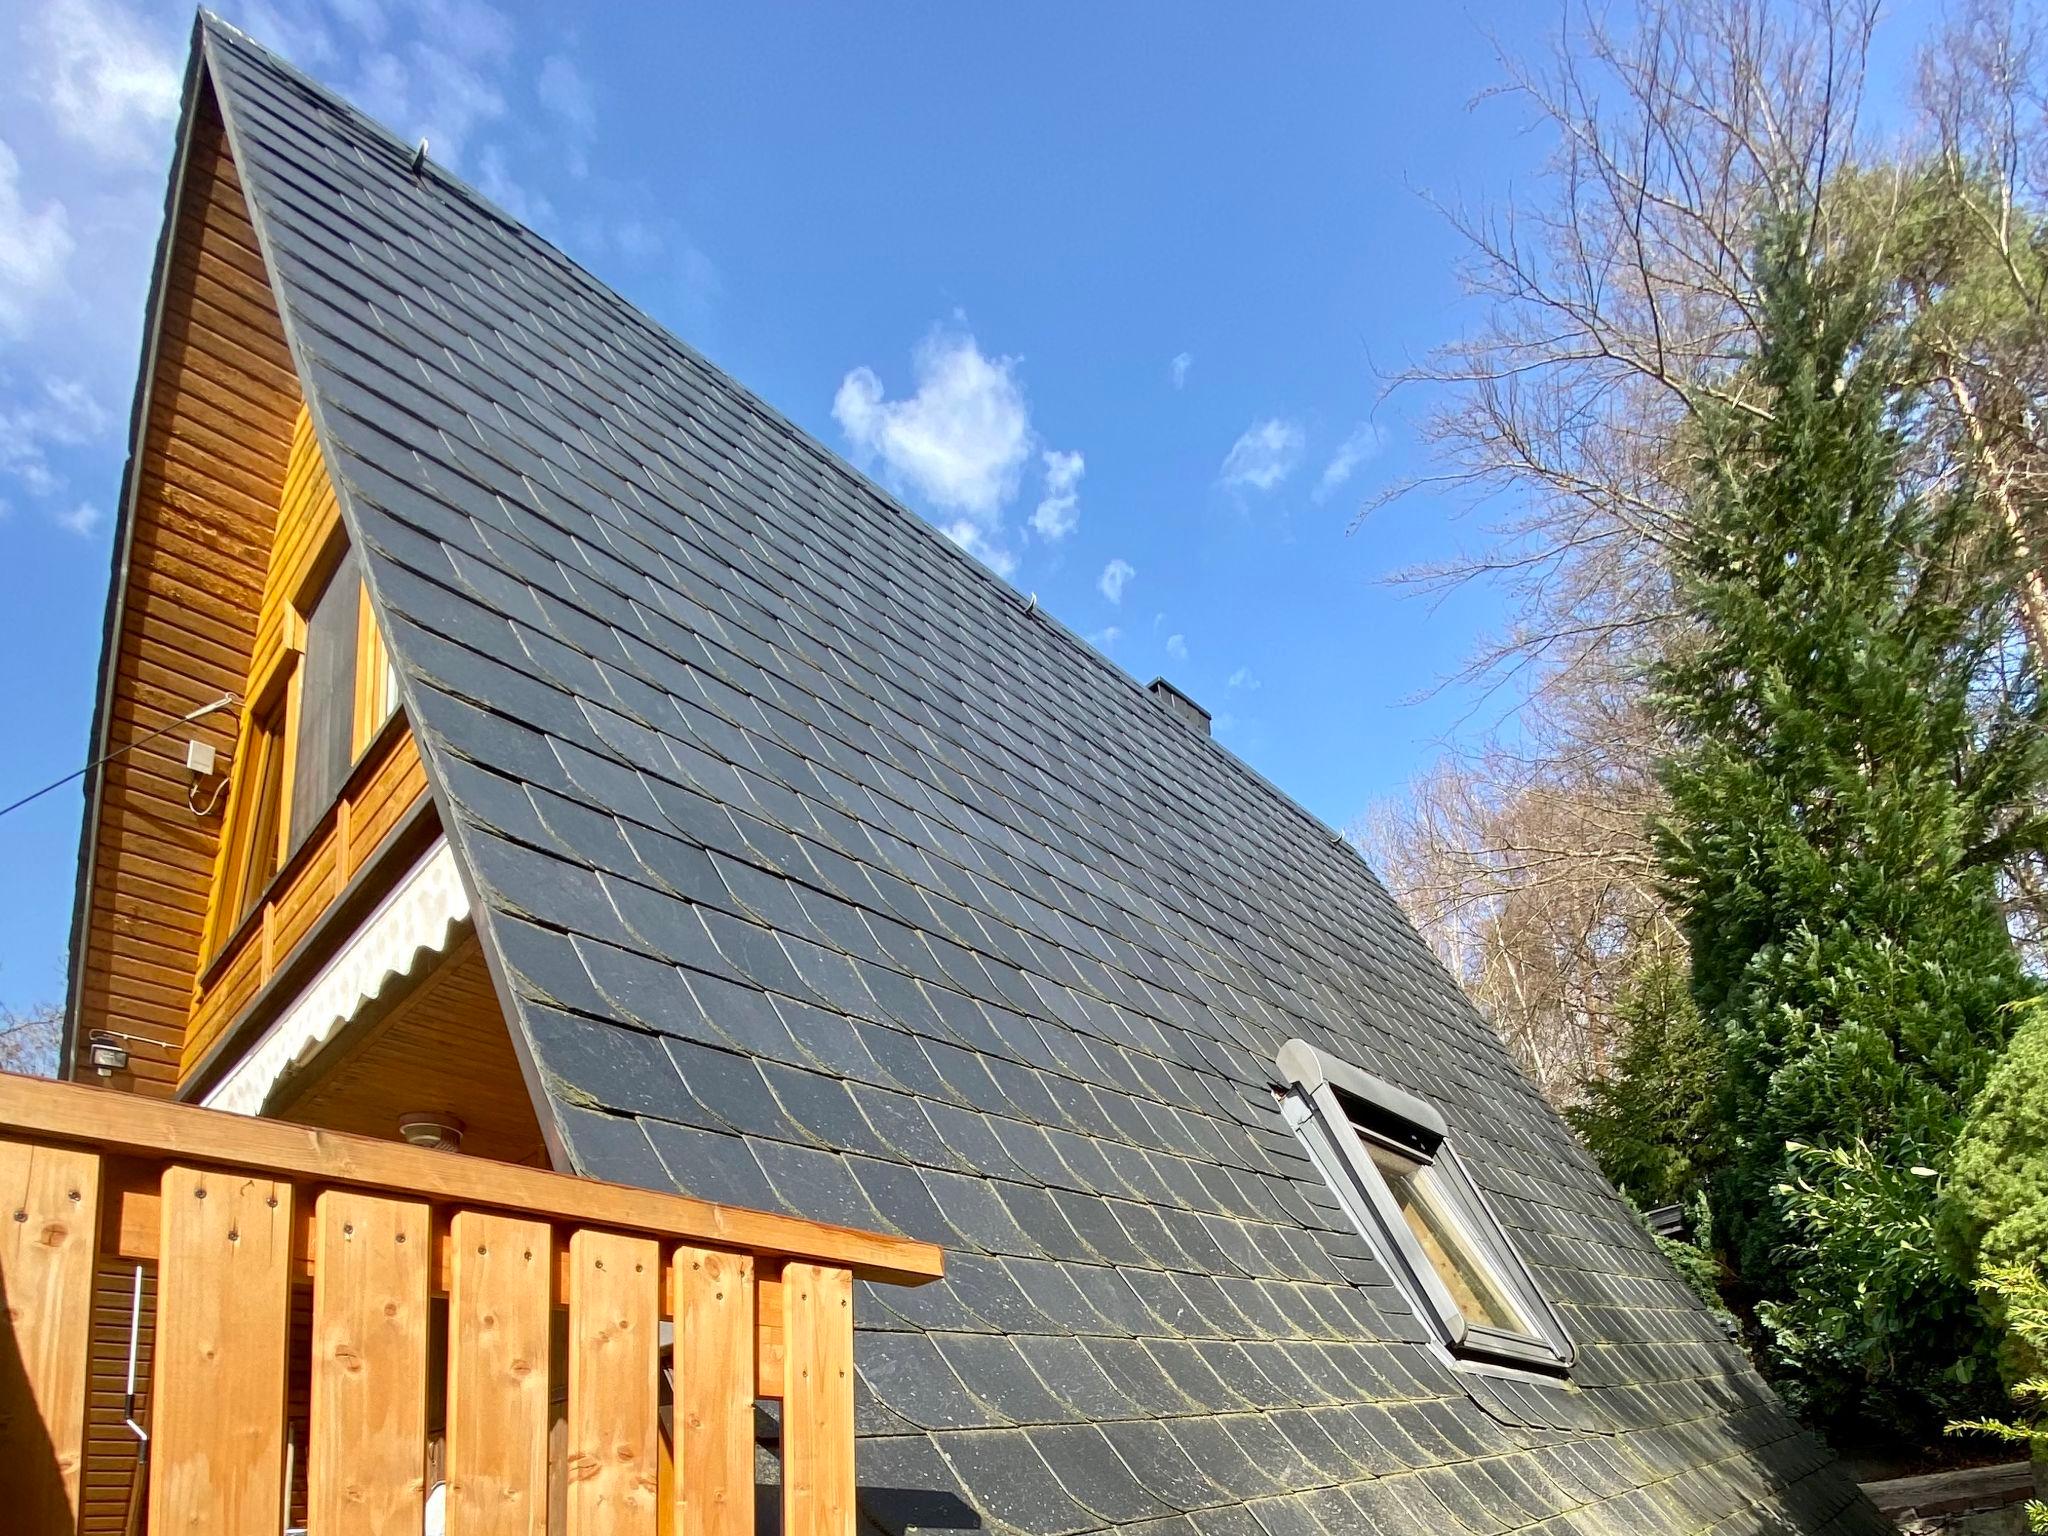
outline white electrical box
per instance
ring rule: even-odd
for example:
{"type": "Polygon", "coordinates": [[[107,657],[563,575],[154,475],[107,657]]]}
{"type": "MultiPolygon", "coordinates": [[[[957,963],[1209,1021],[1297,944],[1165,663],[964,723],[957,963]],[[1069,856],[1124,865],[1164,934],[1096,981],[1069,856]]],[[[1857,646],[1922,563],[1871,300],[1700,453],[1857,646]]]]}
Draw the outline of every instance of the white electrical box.
{"type": "Polygon", "coordinates": [[[214,775],[216,768],[216,749],[210,744],[197,739],[188,740],[186,756],[186,767],[197,776],[204,777],[214,775]]]}

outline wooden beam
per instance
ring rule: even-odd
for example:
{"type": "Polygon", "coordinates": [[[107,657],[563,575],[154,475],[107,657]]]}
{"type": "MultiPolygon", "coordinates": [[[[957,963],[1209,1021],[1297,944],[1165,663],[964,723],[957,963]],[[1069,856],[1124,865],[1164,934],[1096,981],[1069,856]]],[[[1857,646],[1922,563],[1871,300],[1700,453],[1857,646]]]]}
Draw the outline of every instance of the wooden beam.
{"type": "Polygon", "coordinates": [[[287,1379],[289,1268],[294,1188],[289,1184],[230,1170],[175,1166],[165,1170],[153,1390],[149,1526],[152,1534],[279,1531],[283,1526],[284,1411],[287,1379]]]}
{"type": "Polygon", "coordinates": [[[402,1144],[144,1099],[137,1095],[0,1073],[0,1121],[20,1135],[81,1143],[118,1154],[230,1165],[301,1182],[374,1189],[464,1208],[492,1208],[579,1226],[602,1227],[760,1255],[848,1268],[857,1278],[915,1286],[943,1275],[943,1251],[930,1243],[412,1147],[402,1144]]]}
{"type": "Polygon", "coordinates": [[[674,1275],[675,1345],[674,1429],[676,1457],[674,1536],[750,1536],[755,1529],[754,1480],[754,1265],[751,1255],[685,1247],[677,1251],[674,1275]]]}
{"type": "Polygon", "coordinates": [[[782,1468],[783,1536],[854,1536],[856,1512],[853,1358],[851,1277],[845,1269],[794,1262],[784,1269],[784,1291],[788,1345],[783,1413],[782,1468]]]}
{"type": "Polygon", "coordinates": [[[661,1256],[653,1240],[586,1231],[574,1234],[569,1243],[567,1451],[565,1458],[567,1536],[655,1536],[657,1521],[661,1256]]]}
{"type": "Polygon", "coordinates": [[[318,1196],[317,1207],[308,1455],[308,1526],[326,1536],[414,1536],[423,1528],[430,1330],[430,1212],[422,1204],[333,1189],[318,1196]]]}
{"type": "Polygon", "coordinates": [[[541,1536],[548,1517],[550,1315],[549,1304],[551,1230],[544,1223],[466,1212],[455,1217],[455,1270],[449,1310],[450,1341],[447,1416],[447,1527],[452,1536],[541,1536]]]}
{"type": "Polygon", "coordinates": [[[93,1153],[0,1140],[0,1506],[10,1527],[36,1531],[70,1531],[76,1526],[81,1483],[100,1161],[93,1153]]]}

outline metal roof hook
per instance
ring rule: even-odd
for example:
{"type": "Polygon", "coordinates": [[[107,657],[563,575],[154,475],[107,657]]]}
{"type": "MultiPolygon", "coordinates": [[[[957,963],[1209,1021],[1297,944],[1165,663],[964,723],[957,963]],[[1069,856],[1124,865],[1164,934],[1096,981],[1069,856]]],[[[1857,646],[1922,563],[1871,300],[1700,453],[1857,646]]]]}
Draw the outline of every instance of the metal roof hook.
{"type": "Polygon", "coordinates": [[[415,176],[419,176],[424,170],[428,156],[429,142],[426,137],[422,137],[415,150],[410,163],[410,171],[415,176]]]}

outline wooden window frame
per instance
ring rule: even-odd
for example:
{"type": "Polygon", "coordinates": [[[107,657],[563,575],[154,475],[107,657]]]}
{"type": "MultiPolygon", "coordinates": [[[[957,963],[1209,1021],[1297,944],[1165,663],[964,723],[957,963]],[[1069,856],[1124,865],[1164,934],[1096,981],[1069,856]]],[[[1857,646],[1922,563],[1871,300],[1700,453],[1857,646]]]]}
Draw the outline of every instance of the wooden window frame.
{"type": "Polygon", "coordinates": [[[399,705],[392,663],[370,604],[367,582],[359,570],[350,759],[332,803],[306,824],[302,837],[293,840],[292,828],[301,721],[301,701],[310,613],[340,569],[350,549],[345,530],[334,527],[283,605],[281,643],[258,681],[252,682],[232,761],[222,848],[218,861],[202,978],[227,953],[269,900],[276,885],[289,875],[300,851],[317,837],[348,793],[369,753],[387,736],[399,705]],[[244,902],[242,889],[249,856],[250,776],[260,755],[251,751],[261,722],[282,710],[282,782],[277,813],[277,847],[271,875],[263,888],[244,902]]]}
{"type": "Polygon", "coordinates": [[[1458,1361],[1560,1376],[1571,1369],[1576,1353],[1560,1319],[1457,1155],[1443,1117],[1429,1103],[1299,1040],[1290,1040],[1279,1054],[1282,1112],[1344,1208],[1441,1348],[1458,1361]],[[1442,1219],[1443,1235],[1462,1267],[1477,1273],[1523,1327],[1503,1327],[1466,1317],[1444,1278],[1415,1235],[1372,1149],[1375,1145],[1403,1166],[1405,1175],[1442,1219]]]}
{"type": "Polygon", "coordinates": [[[303,639],[302,628],[295,648],[289,620],[285,643],[250,693],[239,729],[234,759],[231,764],[226,821],[213,898],[208,947],[209,956],[218,956],[262,904],[289,860],[290,801],[295,764],[298,678],[303,639]],[[257,737],[277,715],[276,770],[280,775],[271,876],[251,895],[247,875],[255,832],[251,822],[257,807],[250,797],[257,768],[273,772],[269,752],[257,751],[257,737]]]}

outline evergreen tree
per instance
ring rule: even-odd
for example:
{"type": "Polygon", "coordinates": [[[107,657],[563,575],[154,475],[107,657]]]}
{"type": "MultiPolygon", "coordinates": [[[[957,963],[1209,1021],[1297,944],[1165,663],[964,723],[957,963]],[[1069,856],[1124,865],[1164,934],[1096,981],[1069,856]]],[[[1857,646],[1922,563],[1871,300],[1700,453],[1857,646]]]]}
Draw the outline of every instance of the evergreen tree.
{"type": "Polygon", "coordinates": [[[1663,773],[1672,808],[1659,833],[1659,858],[1691,948],[1693,1001],[1721,1045],[1727,1150],[1716,1201],[1737,1274],[1771,1320],[1782,1381],[1824,1419],[1878,1421],[1920,1437],[1937,1415],[1967,1409],[1975,1340],[1956,1338],[1959,1285],[1931,1255],[1868,1286],[1826,1251],[1837,1236],[1812,1211],[1854,1212],[1853,1190],[1798,1204],[1816,1165],[1796,1149],[1866,1147],[1880,1168],[1919,1170],[1928,1220],[1958,1127],[2009,1029],[2008,1004],[2028,991],[1997,900],[1997,867],[2018,840],[2041,839],[2040,796],[2048,771],[2037,679],[2011,680],[2030,661],[2014,642],[2009,549],[1971,485],[1907,485],[1901,435],[1919,408],[1879,288],[1811,256],[1804,219],[1769,228],[1762,245],[1761,346],[1723,405],[1702,421],[1691,541],[1679,560],[1678,593],[1689,636],[1658,677],[1660,707],[1682,747],[1663,773]]]}
{"type": "Polygon", "coordinates": [[[1606,1075],[1588,1082],[1583,1099],[1565,1114],[1609,1180],[1642,1209],[1682,1203],[1695,1194],[1724,1137],[1715,1088],[1721,1073],[1721,1040],[1700,1017],[1688,991],[1682,959],[1658,955],[1629,980],[1616,1001],[1622,1035],[1606,1075]]]}

